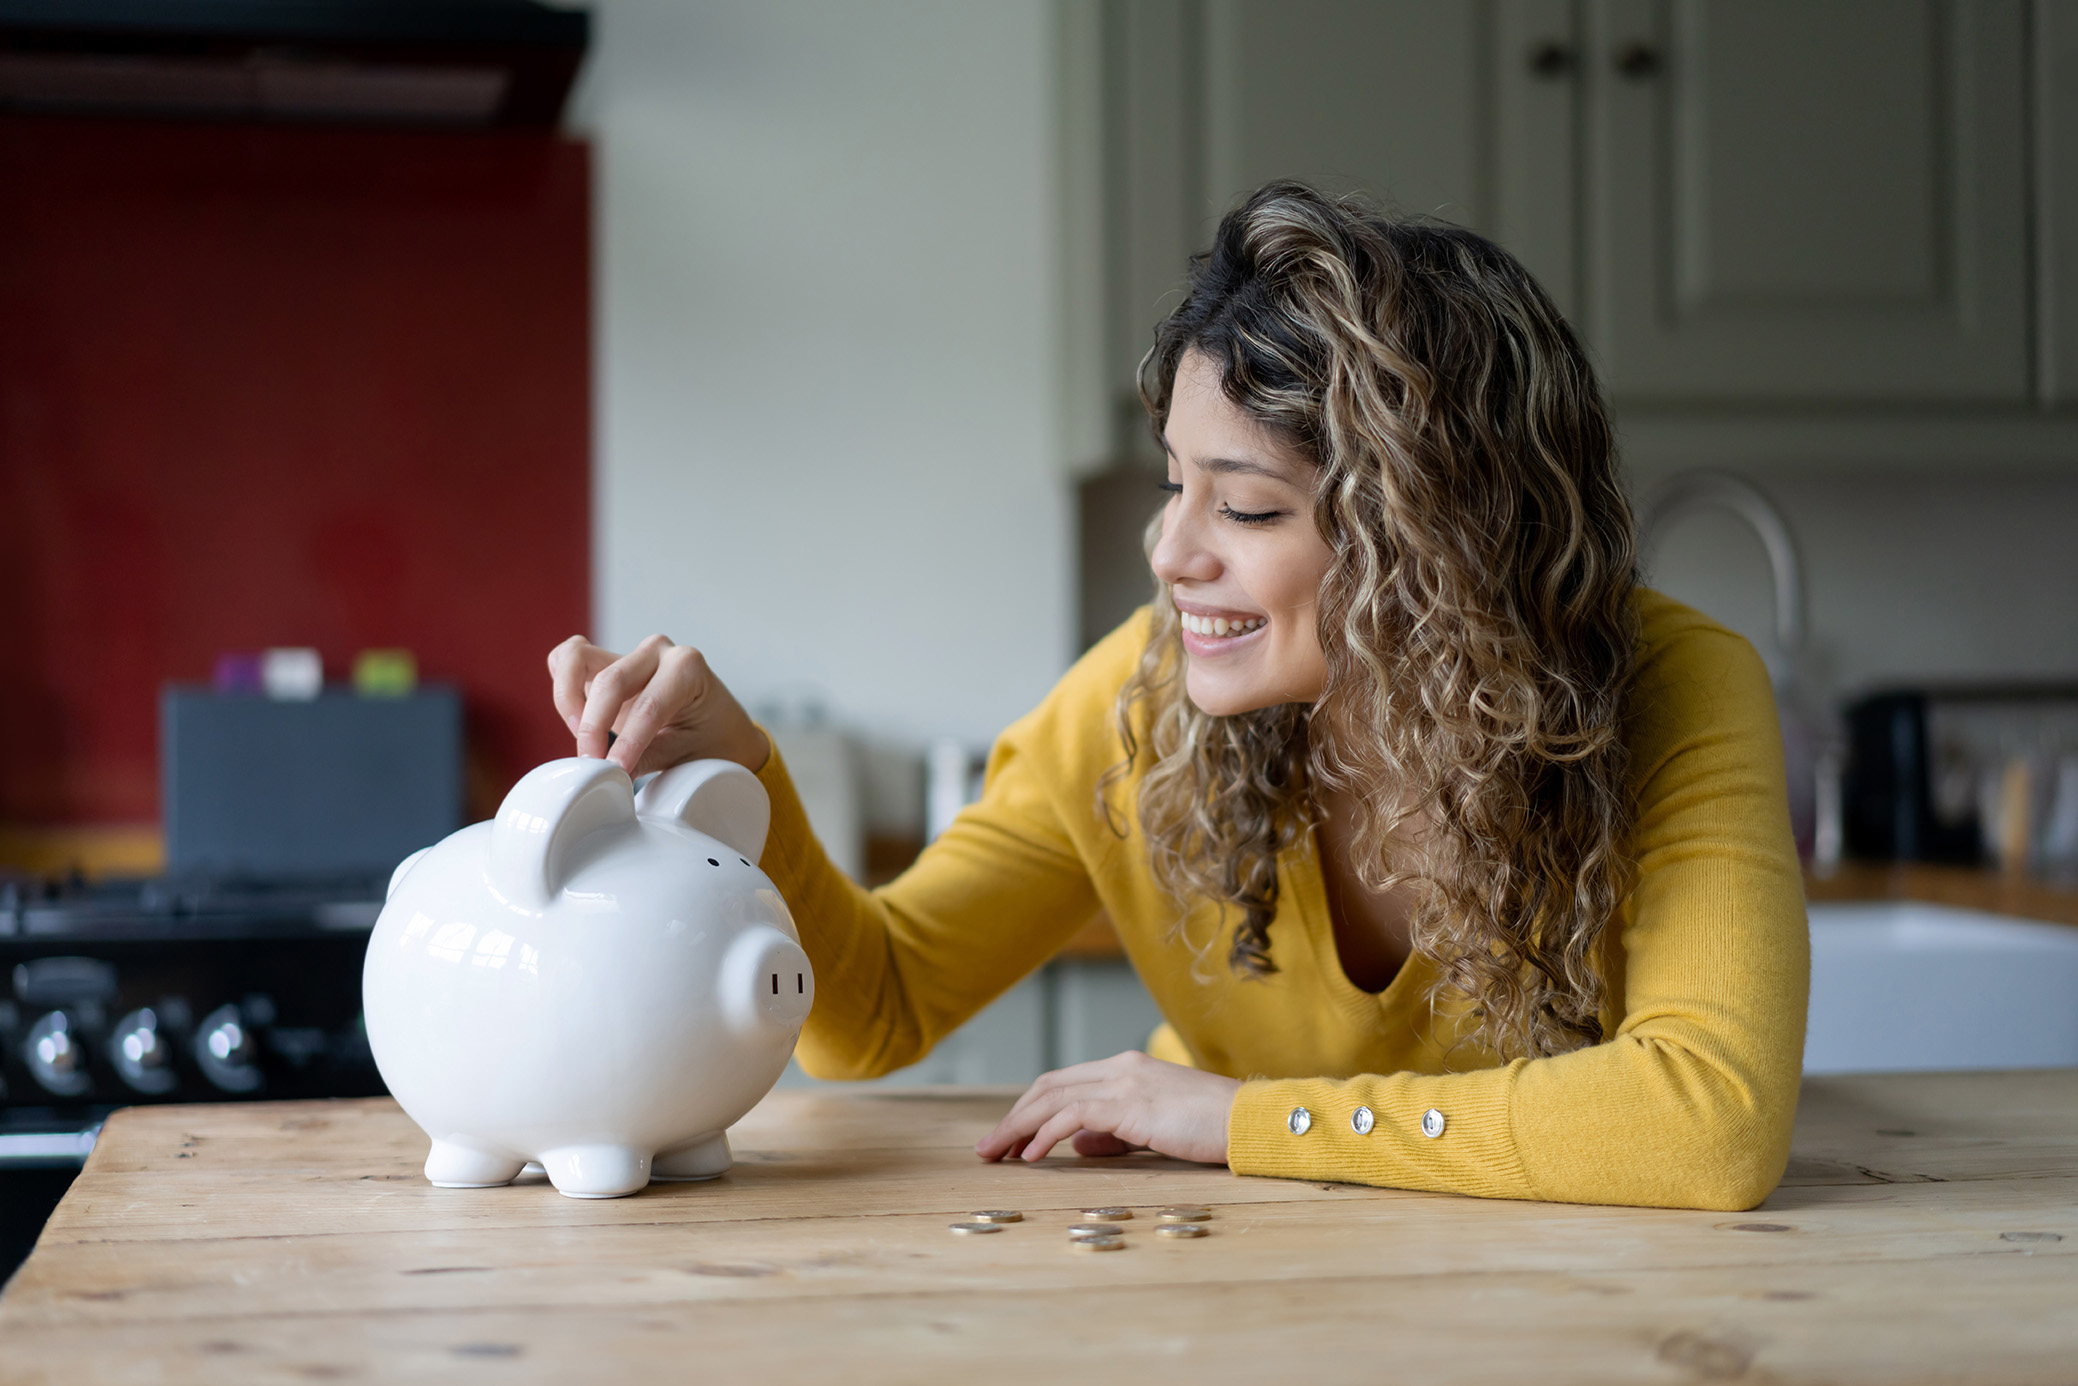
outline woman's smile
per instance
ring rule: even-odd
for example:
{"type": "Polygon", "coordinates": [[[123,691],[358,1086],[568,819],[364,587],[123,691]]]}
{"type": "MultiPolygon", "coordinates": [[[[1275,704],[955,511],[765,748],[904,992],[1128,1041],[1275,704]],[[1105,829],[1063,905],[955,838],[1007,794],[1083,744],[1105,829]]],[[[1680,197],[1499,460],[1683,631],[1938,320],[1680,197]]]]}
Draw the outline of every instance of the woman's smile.
{"type": "Polygon", "coordinates": [[[1186,652],[1195,658],[1217,658],[1255,646],[1268,625],[1268,617],[1223,609],[1207,608],[1178,599],[1176,603],[1180,616],[1186,652]]]}

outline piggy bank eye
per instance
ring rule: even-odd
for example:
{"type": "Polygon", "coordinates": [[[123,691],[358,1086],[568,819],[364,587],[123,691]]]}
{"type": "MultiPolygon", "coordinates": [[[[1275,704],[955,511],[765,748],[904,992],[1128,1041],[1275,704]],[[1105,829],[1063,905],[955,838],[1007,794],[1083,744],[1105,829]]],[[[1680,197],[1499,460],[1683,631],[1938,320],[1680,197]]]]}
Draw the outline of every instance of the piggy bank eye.
{"type": "Polygon", "coordinates": [[[719,866],[718,860],[711,857],[707,859],[709,865],[717,867],[719,866]]]}

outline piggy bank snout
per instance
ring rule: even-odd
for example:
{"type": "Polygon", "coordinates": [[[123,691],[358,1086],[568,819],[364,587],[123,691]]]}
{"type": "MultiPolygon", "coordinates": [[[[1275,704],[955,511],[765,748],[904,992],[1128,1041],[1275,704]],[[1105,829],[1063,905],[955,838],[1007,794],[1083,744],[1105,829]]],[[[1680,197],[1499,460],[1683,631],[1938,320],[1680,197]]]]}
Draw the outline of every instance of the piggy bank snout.
{"type": "Polygon", "coordinates": [[[717,978],[722,1012],[732,1030],[747,1034],[772,1031],[797,1032],[808,1014],[814,999],[814,977],[805,951],[792,939],[770,926],[759,925],[750,928],[732,942],[726,952],[717,978]]]}

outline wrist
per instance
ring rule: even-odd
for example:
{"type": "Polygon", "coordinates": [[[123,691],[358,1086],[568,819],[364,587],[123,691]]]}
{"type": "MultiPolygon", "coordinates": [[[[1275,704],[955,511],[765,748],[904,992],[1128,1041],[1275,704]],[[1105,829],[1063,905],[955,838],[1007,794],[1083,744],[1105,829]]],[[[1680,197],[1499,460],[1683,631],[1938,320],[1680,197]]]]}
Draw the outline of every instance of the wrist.
{"type": "Polygon", "coordinates": [[[763,728],[746,718],[744,731],[738,739],[739,743],[738,750],[729,757],[755,774],[762,771],[770,759],[773,752],[773,744],[763,728]]]}
{"type": "Polygon", "coordinates": [[[1234,1109],[1238,1102],[1243,1086],[1241,1082],[1237,1080],[1232,1083],[1221,1124],[1220,1142],[1221,1160],[1227,1162],[1231,1149],[1231,1135],[1234,1109]]]}

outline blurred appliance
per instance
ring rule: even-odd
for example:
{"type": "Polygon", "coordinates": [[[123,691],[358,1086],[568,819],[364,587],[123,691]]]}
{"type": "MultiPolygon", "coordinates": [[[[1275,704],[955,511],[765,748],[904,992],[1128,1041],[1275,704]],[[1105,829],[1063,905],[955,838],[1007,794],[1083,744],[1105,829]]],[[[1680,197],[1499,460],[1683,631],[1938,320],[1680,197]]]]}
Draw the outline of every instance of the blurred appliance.
{"type": "Polygon", "coordinates": [[[162,804],[169,876],[177,879],[330,880],[376,899],[397,862],[462,826],[462,708],[456,691],[435,685],[402,697],[365,697],[335,687],[307,700],[286,700],[173,685],[161,699],[162,804]]]}
{"type": "Polygon", "coordinates": [[[1871,693],[1847,709],[1849,747],[1844,788],[1846,847],[1851,854],[1863,858],[2029,867],[2061,872],[2078,869],[2078,685],[1899,688],[1871,693]]]}
{"type": "Polygon", "coordinates": [[[82,115],[454,126],[555,125],[586,49],[589,11],[522,0],[0,0],[0,111],[82,115]]]}
{"type": "Polygon", "coordinates": [[[844,732],[827,722],[820,704],[810,697],[792,701],[771,699],[760,706],[759,719],[787,766],[809,824],[832,864],[856,882],[865,879],[865,800],[858,746],[844,732]]]}
{"type": "Polygon", "coordinates": [[[981,798],[986,757],[977,757],[959,739],[943,738],[930,744],[926,759],[926,813],[925,842],[933,841],[949,827],[962,809],[981,798]]]}

